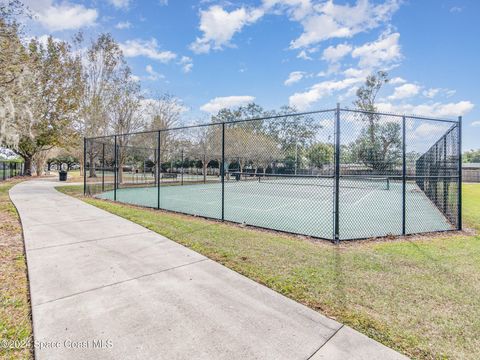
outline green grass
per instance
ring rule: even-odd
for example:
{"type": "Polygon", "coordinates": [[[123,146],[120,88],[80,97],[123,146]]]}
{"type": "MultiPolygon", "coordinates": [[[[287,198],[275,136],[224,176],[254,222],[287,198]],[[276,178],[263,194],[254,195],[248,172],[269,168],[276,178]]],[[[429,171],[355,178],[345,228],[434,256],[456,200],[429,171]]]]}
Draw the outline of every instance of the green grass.
{"type": "MultiPolygon", "coordinates": [[[[337,246],[324,242],[259,230],[187,216],[142,208],[90,198],[81,198],[86,202],[135,222],[189,247],[287,296],[352,327],[377,340],[415,359],[480,359],[480,237],[451,233],[445,235],[410,237],[393,241],[368,241],[347,243],[337,246]]],[[[464,200],[464,213],[466,226],[480,229],[480,185],[465,185],[464,200]]],[[[67,194],[81,197],[82,186],[57,188],[67,194]]]]}
{"type": "MultiPolygon", "coordinates": [[[[17,179],[0,182],[0,341],[15,341],[19,344],[28,344],[32,334],[28,286],[21,226],[17,212],[9,197],[8,192],[12,186],[21,181],[17,179]]],[[[7,348],[0,343],[0,359],[33,359],[31,346],[11,348],[7,348]]]]}
{"type": "Polygon", "coordinates": [[[480,184],[473,184],[469,183],[463,185],[463,195],[462,199],[463,203],[463,218],[466,225],[480,232],[480,184]]]}

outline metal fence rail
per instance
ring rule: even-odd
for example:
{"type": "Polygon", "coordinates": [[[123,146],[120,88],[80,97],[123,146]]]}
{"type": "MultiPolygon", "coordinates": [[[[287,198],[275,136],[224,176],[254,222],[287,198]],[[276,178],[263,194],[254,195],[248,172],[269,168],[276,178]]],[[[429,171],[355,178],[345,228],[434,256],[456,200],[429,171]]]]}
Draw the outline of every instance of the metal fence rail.
{"type": "Polygon", "coordinates": [[[461,121],[444,120],[342,109],[338,105],[336,109],[216,123],[85,139],[84,161],[85,165],[84,193],[106,199],[266,228],[338,241],[343,240],[461,229],[461,121]]]}
{"type": "Polygon", "coordinates": [[[23,175],[23,163],[8,161],[0,161],[0,181],[3,181],[16,176],[20,176],[23,175]]]}

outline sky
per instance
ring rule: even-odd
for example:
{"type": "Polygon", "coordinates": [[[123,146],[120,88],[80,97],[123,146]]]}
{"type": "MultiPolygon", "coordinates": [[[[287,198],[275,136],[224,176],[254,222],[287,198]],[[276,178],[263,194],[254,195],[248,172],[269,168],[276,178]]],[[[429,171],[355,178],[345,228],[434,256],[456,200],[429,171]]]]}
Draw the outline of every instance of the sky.
{"type": "Polygon", "coordinates": [[[379,70],[387,70],[391,81],[379,93],[378,106],[382,111],[430,116],[451,119],[463,116],[463,149],[480,148],[480,27],[479,22],[480,0],[261,0],[229,1],[205,0],[102,0],[81,1],[69,0],[24,0],[35,16],[26,25],[27,35],[45,39],[48,34],[63,40],[70,40],[77,31],[82,30],[87,38],[94,38],[102,32],[110,32],[120,45],[136,79],[140,81],[146,98],[167,92],[179,98],[185,106],[184,118],[189,122],[207,122],[211,114],[224,107],[234,107],[254,101],[266,109],[277,109],[285,104],[301,111],[335,108],[337,101],[344,107],[353,107],[356,89],[363,84],[366,76],[379,70]]]}

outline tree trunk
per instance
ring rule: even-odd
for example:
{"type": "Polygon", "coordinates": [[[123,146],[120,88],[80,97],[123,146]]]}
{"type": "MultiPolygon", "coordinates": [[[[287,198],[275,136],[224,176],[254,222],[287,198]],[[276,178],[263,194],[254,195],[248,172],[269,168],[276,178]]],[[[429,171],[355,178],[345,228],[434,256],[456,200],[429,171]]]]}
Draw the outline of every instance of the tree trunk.
{"type": "Polygon", "coordinates": [[[36,175],[40,177],[41,176],[43,175],[43,166],[40,165],[42,164],[37,163],[36,166],[36,175]]]}
{"type": "Polygon", "coordinates": [[[207,173],[208,164],[206,159],[204,156],[203,167],[203,179],[204,183],[206,183],[207,173]]]}
{"type": "Polygon", "coordinates": [[[94,160],[94,155],[92,150],[89,154],[89,162],[90,160],[89,167],[89,177],[94,178],[92,177],[96,177],[95,167],[94,160]]]}
{"type": "Polygon", "coordinates": [[[117,181],[120,185],[121,184],[123,183],[123,164],[120,163],[119,165],[118,172],[118,177],[117,181]]]}
{"type": "Polygon", "coordinates": [[[24,160],[24,175],[27,176],[32,176],[32,168],[33,156],[23,156],[24,160]]]}

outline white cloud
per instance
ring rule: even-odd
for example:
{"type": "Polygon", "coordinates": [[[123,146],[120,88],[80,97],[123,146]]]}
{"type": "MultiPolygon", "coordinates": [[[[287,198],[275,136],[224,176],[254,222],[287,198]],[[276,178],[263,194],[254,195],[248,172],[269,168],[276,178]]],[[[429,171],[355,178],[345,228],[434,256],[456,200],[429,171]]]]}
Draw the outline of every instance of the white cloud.
{"type": "Polygon", "coordinates": [[[279,15],[286,11],[289,16],[294,20],[298,21],[304,18],[308,15],[313,11],[313,5],[310,0],[263,0],[264,9],[272,12],[275,14],[279,15]]]}
{"type": "Polygon", "coordinates": [[[165,78],[165,76],[155,71],[151,65],[147,65],[145,69],[146,71],[149,75],[147,78],[148,80],[155,81],[159,79],[160,78],[165,78]]]}
{"type": "Polygon", "coordinates": [[[98,13],[96,9],[92,8],[88,8],[83,5],[70,3],[66,1],[56,5],[51,0],[38,2],[32,1],[28,1],[27,4],[35,14],[34,19],[40,23],[44,27],[53,32],[65,30],[75,30],[80,28],[94,25],[98,17],[98,13]]]}
{"type": "Polygon", "coordinates": [[[426,97],[432,99],[440,95],[442,95],[448,98],[449,97],[453,96],[456,92],[457,91],[453,90],[442,88],[430,88],[428,89],[423,91],[422,94],[426,97]]]}
{"type": "Polygon", "coordinates": [[[400,35],[399,33],[391,33],[385,32],[376,41],[364,44],[364,45],[357,47],[352,51],[352,58],[359,58],[359,66],[362,68],[373,68],[383,66],[397,62],[402,58],[400,47],[398,43],[400,35]]]}
{"type": "Polygon", "coordinates": [[[407,98],[415,96],[420,92],[420,86],[416,85],[417,84],[406,83],[406,84],[399,86],[394,89],[394,93],[390,96],[388,98],[392,100],[398,100],[407,98]]]}
{"type": "Polygon", "coordinates": [[[119,9],[126,9],[129,7],[130,1],[131,0],[108,0],[108,2],[116,8],[119,9]]]}
{"type": "Polygon", "coordinates": [[[124,21],[126,22],[120,22],[115,25],[115,28],[118,29],[130,29],[132,25],[129,21],[124,21]]]}
{"type": "Polygon", "coordinates": [[[347,77],[361,78],[363,79],[367,77],[370,73],[371,72],[367,69],[363,69],[349,68],[344,71],[344,75],[347,77]]]}
{"type": "Polygon", "coordinates": [[[220,110],[224,108],[230,108],[247,104],[254,101],[256,97],[250,96],[229,96],[227,97],[216,97],[200,107],[201,110],[210,113],[216,113],[220,110]]]}
{"type": "Polygon", "coordinates": [[[448,89],[450,90],[446,90],[445,95],[448,97],[450,97],[456,94],[456,90],[452,90],[448,89]]]}
{"type": "Polygon", "coordinates": [[[151,40],[143,40],[139,39],[131,40],[118,44],[126,57],[131,57],[144,56],[154,60],[157,60],[163,63],[167,63],[177,57],[175,53],[165,50],[160,50],[156,39],[152,38],[151,40]]]}
{"type": "Polygon", "coordinates": [[[182,56],[182,57],[179,63],[182,67],[183,72],[186,73],[192,72],[191,71],[193,67],[193,59],[187,56],[182,56]]]}
{"type": "Polygon", "coordinates": [[[400,0],[389,0],[383,3],[379,4],[370,3],[370,0],[358,0],[356,4],[352,6],[348,5],[335,5],[332,0],[313,5],[306,1],[292,1],[284,0],[275,2],[285,4],[296,5],[298,9],[299,4],[304,3],[301,7],[304,11],[300,13],[298,12],[293,13],[293,19],[301,22],[304,31],[297,39],[291,42],[291,48],[297,49],[310,46],[325,40],[333,38],[350,38],[359,33],[375,28],[388,21],[394,13],[399,7],[400,0]]]}
{"type": "Polygon", "coordinates": [[[291,85],[301,80],[305,77],[306,73],[301,71],[293,71],[295,72],[291,72],[288,77],[287,80],[285,80],[284,84],[287,86],[291,85]]]}
{"type": "Polygon", "coordinates": [[[452,6],[454,7],[450,8],[450,12],[453,13],[459,13],[463,11],[463,8],[458,6],[452,6]]]}
{"type": "Polygon", "coordinates": [[[297,59],[298,58],[305,60],[313,60],[313,58],[309,56],[307,52],[305,51],[307,50],[303,50],[297,55],[297,59]]]}
{"type": "Polygon", "coordinates": [[[335,63],[339,61],[340,59],[349,54],[352,50],[352,46],[348,44],[340,44],[336,46],[330,46],[324,50],[323,54],[322,59],[326,61],[335,63]]]}
{"type": "Polygon", "coordinates": [[[413,135],[415,138],[422,139],[436,138],[441,135],[445,133],[449,126],[445,123],[433,122],[423,122],[419,125],[413,129],[413,135]]]}
{"type": "MultiPolygon", "coordinates": [[[[301,23],[303,29],[302,34],[290,43],[290,49],[309,49],[316,44],[332,38],[350,38],[359,33],[373,29],[388,22],[399,7],[402,0],[386,0],[382,3],[378,4],[370,0],[357,0],[355,5],[340,5],[334,4],[333,0],[315,2],[311,0],[263,0],[261,5],[257,7],[251,7],[241,6],[229,12],[219,5],[214,5],[205,10],[200,10],[200,29],[203,34],[190,45],[191,50],[197,53],[209,53],[212,49],[218,50],[225,46],[231,46],[230,42],[234,35],[248,25],[254,24],[267,13],[278,15],[287,15],[290,20],[301,23]]],[[[309,53],[301,51],[297,57],[305,59],[310,59],[309,53]]]]}
{"type": "Polygon", "coordinates": [[[438,95],[441,90],[440,88],[429,88],[431,89],[424,90],[422,94],[426,97],[431,99],[438,95]]]}
{"type": "Polygon", "coordinates": [[[390,78],[389,83],[395,85],[399,84],[403,84],[406,83],[406,80],[400,77],[396,77],[391,79],[390,78]]]}
{"type": "Polygon", "coordinates": [[[471,126],[476,127],[480,127],[480,121],[473,121],[471,124],[471,126]]]}
{"type": "Polygon", "coordinates": [[[296,93],[289,97],[289,105],[301,111],[305,110],[309,108],[315,103],[324,97],[330,95],[334,92],[349,89],[364,81],[364,78],[360,77],[350,77],[342,80],[336,81],[326,81],[318,83],[314,85],[308,90],[304,92],[300,92],[296,93]]]}
{"type": "Polygon", "coordinates": [[[389,112],[401,114],[411,114],[436,117],[454,117],[464,115],[471,111],[474,107],[474,104],[469,101],[462,101],[455,103],[440,103],[440,102],[415,105],[411,104],[406,104],[378,103],[378,109],[385,112],[389,112]]]}
{"type": "Polygon", "coordinates": [[[259,20],[264,14],[263,9],[248,9],[244,7],[229,12],[225,10],[220,6],[214,5],[207,9],[200,11],[200,24],[199,28],[203,33],[202,37],[197,37],[195,41],[190,45],[190,49],[196,53],[208,53],[211,49],[218,50],[224,46],[228,46],[235,33],[240,32],[245,25],[252,24],[259,20]]]}

